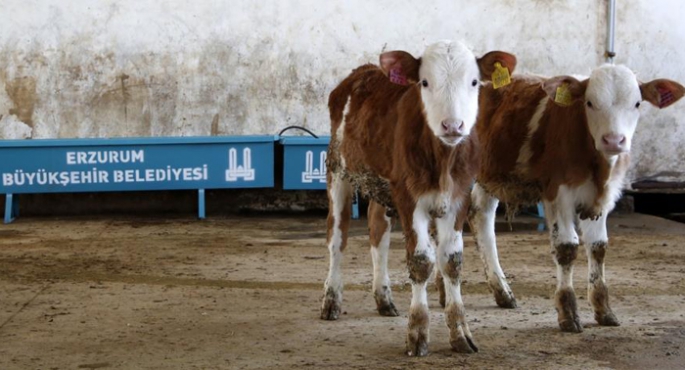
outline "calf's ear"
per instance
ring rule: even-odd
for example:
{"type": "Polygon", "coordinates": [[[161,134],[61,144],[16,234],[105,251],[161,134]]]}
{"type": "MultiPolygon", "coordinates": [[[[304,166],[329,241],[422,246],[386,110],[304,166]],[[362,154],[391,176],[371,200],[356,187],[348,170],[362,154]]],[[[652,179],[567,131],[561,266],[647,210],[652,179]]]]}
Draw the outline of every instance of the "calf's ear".
{"type": "Polygon", "coordinates": [[[584,99],[585,93],[587,86],[588,80],[580,81],[573,77],[569,76],[556,76],[548,79],[541,84],[542,89],[544,90],[550,99],[560,106],[569,106],[576,102],[584,99]]]}
{"type": "Polygon", "coordinates": [[[477,59],[477,63],[481,74],[481,79],[485,81],[492,81],[492,76],[496,69],[496,63],[499,63],[503,67],[507,68],[510,75],[512,74],[515,69],[517,62],[516,57],[512,54],[501,51],[492,51],[477,59]]]}
{"type": "Polygon", "coordinates": [[[417,83],[419,80],[419,75],[420,59],[416,59],[410,54],[404,51],[392,51],[381,54],[379,60],[381,68],[391,82],[401,85],[407,85],[413,83],[417,83]]]}
{"type": "Polygon", "coordinates": [[[666,79],[658,79],[645,83],[639,83],[642,99],[647,101],[659,108],[664,108],[678,101],[685,93],[685,88],[677,82],[666,79]]]}

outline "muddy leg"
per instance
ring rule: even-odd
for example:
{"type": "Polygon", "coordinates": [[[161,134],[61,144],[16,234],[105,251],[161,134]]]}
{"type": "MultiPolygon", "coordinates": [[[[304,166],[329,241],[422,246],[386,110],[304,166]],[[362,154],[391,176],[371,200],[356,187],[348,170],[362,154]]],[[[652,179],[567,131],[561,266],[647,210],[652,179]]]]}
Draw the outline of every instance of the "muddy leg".
{"type": "Polygon", "coordinates": [[[439,294],[439,303],[442,308],[445,308],[446,302],[446,297],[444,281],[442,274],[438,271],[437,270],[435,278],[435,282],[436,288],[439,294]]]}
{"type": "Polygon", "coordinates": [[[435,260],[435,254],[433,244],[428,231],[429,225],[428,204],[420,199],[413,210],[399,206],[398,210],[405,233],[407,256],[407,262],[410,278],[412,282],[412,298],[409,312],[408,329],[406,345],[408,356],[424,356],[428,354],[429,332],[430,323],[426,288],[427,282],[432,272],[435,260]]]}
{"type": "Polygon", "coordinates": [[[595,319],[599,325],[606,326],[620,326],[619,322],[609,306],[609,297],[604,275],[604,260],[605,254],[608,244],[608,239],[606,227],[606,212],[597,221],[585,220],[580,221],[581,237],[586,249],[588,260],[588,298],[592,305],[595,315],[595,319]]]}
{"type": "Polygon", "coordinates": [[[557,287],[555,295],[555,304],[558,315],[558,323],[563,332],[582,332],[582,328],[577,311],[577,304],[572,282],[573,264],[577,256],[579,241],[575,228],[575,208],[562,193],[555,202],[545,202],[545,211],[551,238],[552,253],[557,267],[557,287]]]}
{"type": "Polygon", "coordinates": [[[371,254],[374,268],[373,290],[376,303],[379,314],[383,316],[398,316],[399,314],[393,302],[390,281],[388,274],[388,255],[390,243],[390,234],[392,226],[391,218],[386,215],[386,208],[375,202],[371,201],[368,210],[369,229],[370,233],[371,254]]]}
{"type": "Polygon", "coordinates": [[[321,313],[321,319],[328,320],[337,320],[341,311],[343,282],[341,272],[342,253],[346,245],[351,212],[351,197],[352,193],[350,184],[343,180],[339,174],[329,174],[328,179],[328,184],[329,212],[327,222],[327,241],[330,259],[329,273],[324,286],[324,295],[321,313]]]}
{"type": "Polygon", "coordinates": [[[495,229],[495,223],[496,209],[499,201],[485,192],[480,185],[475,184],[471,196],[471,210],[469,214],[469,221],[476,240],[476,244],[484,264],[486,278],[489,286],[494,295],[497,305],[503,308],[516,308],[517,304],[513,293],[506,280],[505,274],[500,266],[496,244],[495,229]]]}
{"type": "Polygon", "coordinates": [[[473,341],[472,336],[466,321],[465,312],[460,289],[462,265],[463,244],[462,231],[455,231],[455,216],[456,210],[448,213],[443,217],[436,220],[438,236],[437,262],[444,281],[446,302],[445,311],[445,320],[450,332],[450,344],[455,351],[462,353],[473,353],[478,351],[477,347],[473,341]]]}

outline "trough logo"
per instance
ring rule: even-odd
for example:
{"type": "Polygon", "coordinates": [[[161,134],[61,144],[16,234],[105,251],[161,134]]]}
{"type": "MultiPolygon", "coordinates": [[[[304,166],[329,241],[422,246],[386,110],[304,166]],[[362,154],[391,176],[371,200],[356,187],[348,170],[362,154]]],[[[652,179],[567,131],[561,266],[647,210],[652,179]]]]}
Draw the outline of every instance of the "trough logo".
{"type": "Polygon", "coordinates": [[[312,183],[317,180],[321,183],[326,183],[326,151],[321,151],[319,158],[319,164],[318,168],[314,168],[313,151],[306,151],[306,161],[305,170],[302,174],[302,183],[312,183]]]}
{"type": "Polygon", "coordinates": [[[243,160],[242,165],[238,165],[237,151],[234,147],[228,150],[228,161],[229,165],[227,170],[225,172],[226,182],[235,182],[242,178],[245,181],[255,181],[255,170],[251,166],[251,148],[243,148],[243,160]]]}

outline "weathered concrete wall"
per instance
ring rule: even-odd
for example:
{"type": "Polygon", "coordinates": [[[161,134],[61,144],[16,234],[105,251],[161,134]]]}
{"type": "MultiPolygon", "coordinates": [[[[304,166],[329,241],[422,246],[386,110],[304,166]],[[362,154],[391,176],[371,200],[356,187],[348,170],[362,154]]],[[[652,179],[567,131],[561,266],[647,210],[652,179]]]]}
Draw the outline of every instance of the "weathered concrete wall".
{"type": "MultiPolygon", "coordinates": [[[[425,44],[444,38],[465,39],[478,54],[497,48],[518,54],[520,71],[550,75],[587,72],[603,61],[605,33],[605,1],[591,0],[502,0],[468,1],[440,0],[427,3],[401,0],[361,1],[278,0],[182,1],[0,0],[0,137],[23,138],[271,134],[290,124],[304,125],[321,134],[328,133],[326,95],[354,66],[375,60],[383,49],[404,49],[419,54],[425,44]]],[[[685,12],[685,3],[678,0],[621,0],[618,7],[617,62],[629,65],[643,78],[668,77],[685,82],[685,49],[679,44],[685,37],[685,27],[678,17],[685,12]]],[[[685,150],[680,144],[685,138],[684,103],[664,111],[645,107],[635,145],[634,176],[643,177],[666,171],[677,171],[685,179],[685,150]]]]}

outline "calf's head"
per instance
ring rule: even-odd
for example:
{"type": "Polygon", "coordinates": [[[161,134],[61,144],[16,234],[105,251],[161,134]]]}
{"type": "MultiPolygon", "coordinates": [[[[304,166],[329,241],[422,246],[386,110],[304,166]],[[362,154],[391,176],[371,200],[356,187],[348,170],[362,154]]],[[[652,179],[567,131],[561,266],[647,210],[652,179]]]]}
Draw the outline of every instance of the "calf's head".
{"type": "Polygon", "coordinates": [[[493,51],[478,59],[462,42],[442,41],[428,46],[419,59],[404,51],[394,51],[383,53],[380,57],[380,65],[392,83],[404,85],[415,84],[420,91],[424,114],[427,123],[434,135],[447,145],[456,146],[462,139],[470,134],[471,129],[475,123],[478,109],[478,94],[481,81],[490,80],[497,62],[503,68],[507,68],[509,73],[513,72],[517,59],[511,54],[499,51],[493,51]]]}
{"type": "Polygon", "coordinates": [[[542,87],[551,99],[563,106],[573,106],[582,103],[585,111],[589,131],[593,139],[596,149],[601,152],[607,157],[630,151],[632,140],[640,114],[641,101],[646,101],[659,108],[664,108],[678,101],[685,94],[685,89],[677,82],[665,79],[659,79],[644,83],[640,83],[633,72],[625,66],[603,65],[592,72],[589,78],[581,81],[569,76],[560,76],[549,79],[543,83],[542,87]],[[563,99],[558,99],[557,93],[565,95],[563,99]]]}

